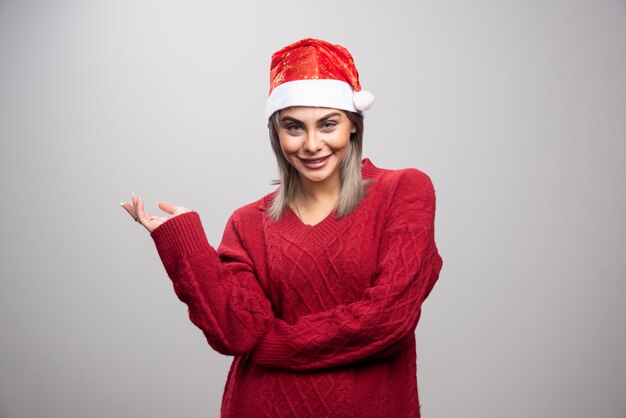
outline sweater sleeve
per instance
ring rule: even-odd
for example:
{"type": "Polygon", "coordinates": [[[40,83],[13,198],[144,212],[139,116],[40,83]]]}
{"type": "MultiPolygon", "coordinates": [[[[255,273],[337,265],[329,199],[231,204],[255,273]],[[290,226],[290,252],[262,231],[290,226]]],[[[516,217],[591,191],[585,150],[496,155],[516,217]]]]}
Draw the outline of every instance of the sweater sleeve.
{"type": "Polygon", "coordinates": [[[438,277],[442,264],[434,239],[435,194],[432,184],[426,175],[416,170],[406,170],[399,180],[392,199],[380,245],[377,274],[372,287],[365,290],[361,300],[347,305],[340,305],[330,310],[301,317],[293,325],[277,318],[273,320],[268,332],[252,354],[255,363],[262,366],[299,370],[311,370],[337,366],[370,358],[379,358],[394,352],[404,338],[414,331],[420,316],[422,303],[431,291],[438,277]]]}
{"type": "Polygon", "coordinates": [[[228,221],[221,244],[218,251],[209,245],[197,213],[189,212],[172,218],[154,230],[151,235],[166,270],[173,283],[174,289],[180,300],[188,305],[190,320],[202,330],[210,345],[220,353],[228,355],[240,355],[248,353],[257,345],[261,337],[266,333],[274,315],[269,301],[258,283],[253,266],[237,228],[237,211],[228,221]]]}

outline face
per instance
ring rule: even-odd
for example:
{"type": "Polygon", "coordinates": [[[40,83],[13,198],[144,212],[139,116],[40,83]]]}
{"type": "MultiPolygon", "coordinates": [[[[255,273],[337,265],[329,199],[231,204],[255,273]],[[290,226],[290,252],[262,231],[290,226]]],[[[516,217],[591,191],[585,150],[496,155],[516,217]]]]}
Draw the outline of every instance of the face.
{"type": "Polygon", "coordinates": [[[343,111],[335,109],[316,107],[292,107],[279,111],[278,137],[283,154],[290,164],[298,171],[301,181],[307,185],[335,184],[339,186],[339,166],[347,154],[350,146],[350,134],[356,131],[351,122],[343,111]]]}

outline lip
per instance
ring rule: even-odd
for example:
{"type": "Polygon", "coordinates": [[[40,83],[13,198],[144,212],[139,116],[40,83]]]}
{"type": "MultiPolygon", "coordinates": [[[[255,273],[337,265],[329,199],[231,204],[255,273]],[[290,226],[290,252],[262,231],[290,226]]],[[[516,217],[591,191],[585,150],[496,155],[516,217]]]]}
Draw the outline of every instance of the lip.
{"type": "Polygon", "coordinates": [[[312,169],[319,169],[324,167],[332,155],[333,154],[329,154],[329,155],[321,157],[315,158],[306,158],[298,157],[307,168],[312,169]]]}

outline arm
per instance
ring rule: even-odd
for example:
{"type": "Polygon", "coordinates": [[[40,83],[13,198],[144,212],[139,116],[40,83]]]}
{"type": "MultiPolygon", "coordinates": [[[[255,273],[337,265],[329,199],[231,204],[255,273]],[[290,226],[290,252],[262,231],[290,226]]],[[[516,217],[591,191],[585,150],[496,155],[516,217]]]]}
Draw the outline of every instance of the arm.
{"type": "Polygon", "coordinates": [[[381,240],[378,264],[378,273],[373,286],[365,290],[362,299],[349,305],[341,305],[326,311],[301,317],[293,326],[279,319],[273,320],[268,332],[253,353],[254,362],[264,366],[300,370],[310,370],[336,366],[373,357],[378,358],[392,352],[405,337],[415,330],[421,311],[421,305],[432,289],[442,265],[434,240],[435,194],[428,176],[411,169],[400,179],[388,211],[389,216],[381,240]]]}
{"type": "Polygon", "coordinates": [[[237,226],[237,213],[233,214],[227,224],[219,251],[212,248],[208,243],[197,213],[189,212],[170,219],[153,230],[151,234],[166,270],[174,285],[174,289],[180,300],[187,304],[191,321],[202,330],[211,346],[220,353],[228,355],[240,355],[248,353],[257,345],[261,337],[265,334],[274,315],[270,303],[257,281],[252,263],[241,239],[237,226]]]}

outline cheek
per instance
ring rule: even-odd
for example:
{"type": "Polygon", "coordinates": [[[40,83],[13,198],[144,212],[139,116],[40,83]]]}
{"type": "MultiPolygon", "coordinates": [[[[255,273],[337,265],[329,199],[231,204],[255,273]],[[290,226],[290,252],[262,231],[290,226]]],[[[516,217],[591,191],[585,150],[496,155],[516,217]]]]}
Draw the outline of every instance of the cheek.
{"type": "Polygon", "coordinates": [[[281,149],[283,153],[286,157],[295,152],[297,152],[297,147],[294,141],[284,137],[279,137],[279,144],[281,149]]]}
{"type": "Polygon", "coordinates": [[[289,151],[289,150],[282,146],[281,147],[282,153],[285,159],[288,161],[293,157],[293,153],[289,151]]]}
{"type": "Polygon", "coordinates": [[[337,137],[335,141],[335,148],[338,153],[343,153],[341,154],[347,153],[348,150],[350,146],[350,130],[346,130],[345,132],[341,132],[343,133],[337,137]]]}
{"type": "Polygon", "coordinates": [[[349,140],[341,150],[339,153],[340,153],[342,161],[345,158],[348,153],[350,149],[350,143],[349,140]]]}

